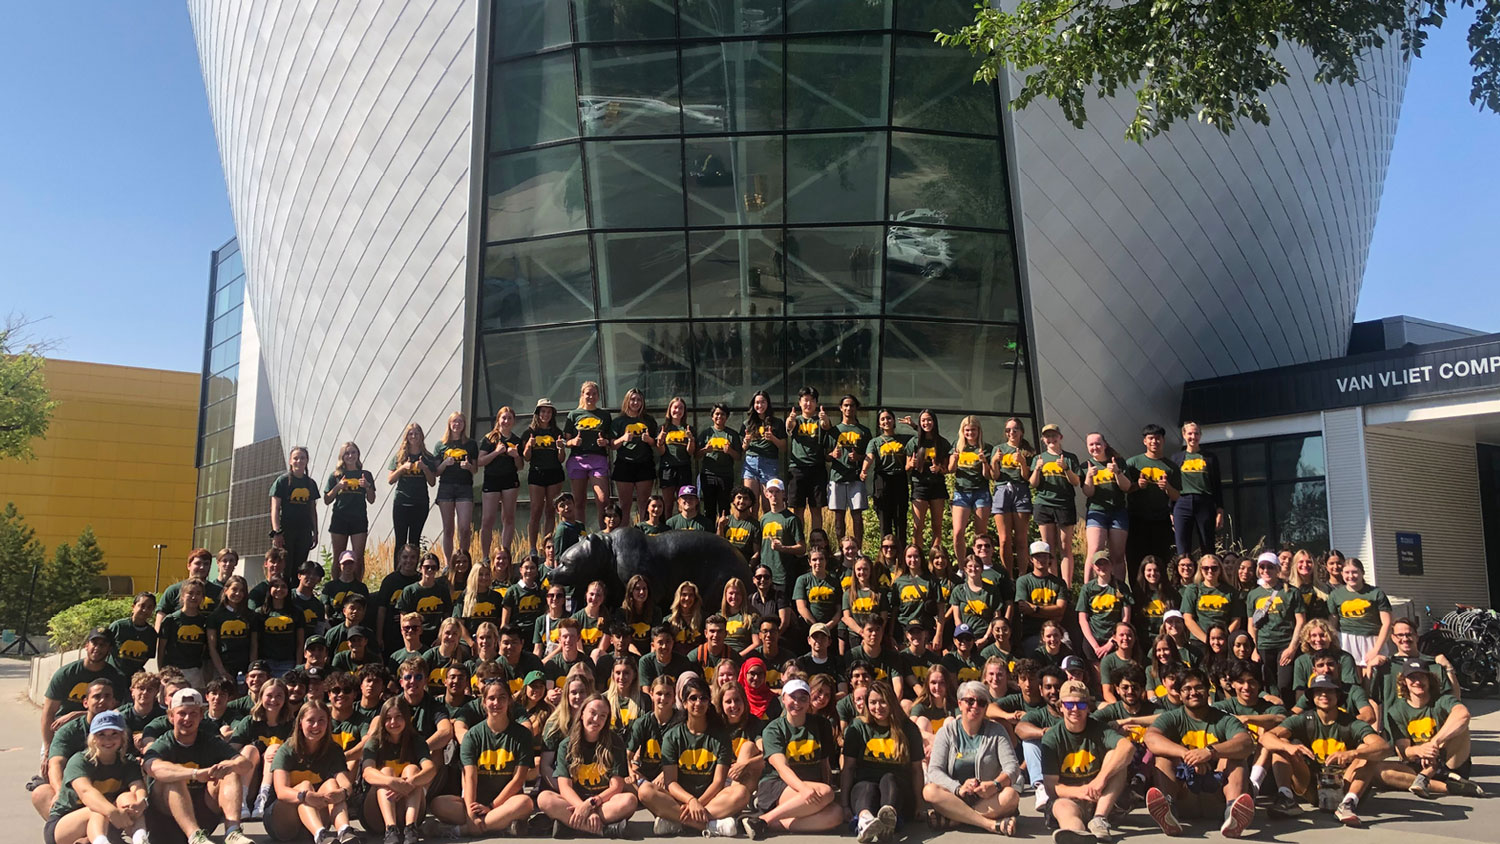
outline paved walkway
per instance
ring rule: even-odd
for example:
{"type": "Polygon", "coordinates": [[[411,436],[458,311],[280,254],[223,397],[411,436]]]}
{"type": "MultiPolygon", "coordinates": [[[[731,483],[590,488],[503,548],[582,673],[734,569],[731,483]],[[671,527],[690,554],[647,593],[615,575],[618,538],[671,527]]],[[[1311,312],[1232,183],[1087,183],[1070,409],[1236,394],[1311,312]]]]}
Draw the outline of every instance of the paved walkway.
{"type": "MultiPolygon", "coordinates": [[[[1460,841],[1492,843],[1500,840],[1500,798],[1473,800],[1457,798],[1428,802],[1407,794],[1382,794],[1362,804],[1360,814],[1367,824],[1364,830],[1348,830],[1324,815],[1308,812],[1299,818],[1270,823],[1262,811],[1246,839],[1265,842],[1296,842],[1300,844],[1345,844],[1357,840],[1365,844],[1433,844],[1460,841]]],[[[3,840],[23,842],[39,840],[42,823],[31,809],[23,784],[38,768],[39,710],[26,699],[27,664],[21,660],[0,659],[0,830],[10,830],[16,837],[3,836],[3,840]]],[[[1476,716],[1473,729],[1476,763],[1473,774],[1490,793],[1500,792],[1500,699],[1468,701],[1476,716]]],[[[981,844],[995,841],[995,836],[974,832],[949,831],[936,836],[923,824],[909,826],[903,836],[907,843],[938,839],[944,844],[981,844]]],[[[1161,834],[1141,810],[1125,824],[1126,839],[1145,844],[1166,844],[1171,840],[1161,834]]],[[[1047,840],[1041,821],[1030,809],[1030,797],[1023,800],[1022,838],[1047,840]]],[[[641,839],[651,838],[648,814],[641,812],[632,822],[632,832],[641,839]]],[[[1205,823],[1191,828],[1185,838],[1221,839],[1205,823]]],[[[853,842],[852,835],[836,836],[794,836],[776,841],[803,838],[806,842],[838,840],[853,842]]],[[[256,841],[270,841],[255,823],[247,828],[256,841]]]]}

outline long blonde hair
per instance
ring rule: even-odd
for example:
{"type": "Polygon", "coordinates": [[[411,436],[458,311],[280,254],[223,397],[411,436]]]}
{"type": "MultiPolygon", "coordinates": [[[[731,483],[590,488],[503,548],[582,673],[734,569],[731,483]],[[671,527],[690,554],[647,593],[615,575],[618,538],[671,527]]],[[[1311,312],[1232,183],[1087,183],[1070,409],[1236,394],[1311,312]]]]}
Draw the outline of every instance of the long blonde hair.
{"type": "Polygon", "coordinates": [[[459,435],[463,436],[467,434],[467,420],[465,414],[461,411],[455,411],[450,414],[445,423],[444,428],[444,432],[441,442],[446,445],[453,443],[453,434],[451,428],[451,424],[454,419],[459,419],[464,421],[464,434],[459,435]]]}
{"type": "Polygon", "coordinates": [[[678,586],[673,599],[667,619],[671,624],[679,630],[691,632],[694,636],[701,635],[703,628],[702,596],[695,584],[690,581],[685,581],[678,586]],[[686,589],[691,589],[696,597],[692,611],[689,615],[684,616],[680,605],[686,589]]]}
{"type": "Polygon", "coordinates": [[[398,465],[409,461],[415,457],[422,456],[430,456],[425,440],[425,433],[418,423],[412,422],[405,427],[401,436],[397,451],[396,458],[398,465]],[[414,430],[417,434],[419,440],[422,444],[420,453],[416,455],[411,454],[408,450],[410,435],[414,430]]]}
{"type": "Polygon", "coordinates": [[[734,577],[727,581],[722,592],[720,613],[727,618],[733,615],[746,613],[749,611],[748,604],[750,591],[740,578],[734,577]],[[728,602],[728,597],[731,587],[738,587],[741,597],[741,604],[738,610],[732,612],[728,602]]]}
{"type": "Polygon", "coordinates": [[[581,662],[570,669],[564,680],[562,694],[556,707],[546,721],[543,732],[555,731],[563,735],[571,735],[575,714],[571,710],[568,700],[567,689],[576,681],[584,683],[585,702],[596,695],[596,688],[592,670],[581,662]]]}
{"type": "Polygon", "coordinates": [[[603,395],[602,388],[596,381],[586,381],[581,384],[577,409],[587,409],[582,396],[591,385],[599,395],[599,403],[602,404],[603,395]]]}
{"type": "Polygon", "coordinates": [[[471,567],[465,586],[464,598],[461,612],[464,618],[472,618],[479,590],[479,576],[481,569],[491,574],[491,583],[493,587],[493,571],[487,562],[479,562],[471,567]]]}
{"type": "Polygon", "coordinates": [[[1292,563],[1286,579],[1289,584],[1299,590],[1317,585],[1318,567],[1310,552],[1305,549],[1299,549],[1293,555],[1292,563]],[[1313,582],[1306,582],[1298,572],[1298,563],[1301,558],[1306,558],[1312,564],[1310,574],[1313,582]]]}
{"type": "Polygon", "coordinates": [[[509,405],[500,408],[495,414],[493,427],[489,432],[485,434],[484,439],[492,444],[498,443],[502,434],[500,418],[507,412],[510,412],[514,418],[515,412],[509,405]]]}
{"type": "MultiPolygon", "coordinates": [[[[902,763],[911,760],[905,729],[910,720],[902,707],[889,682],[882,680],[873,680],[868,689],[867,695],[880,694],[887,703],[890,738],[891,737],[893,762],[902,763]]],[[[867,725],[878,728],[878,724],[869,713],[867,696],[866,711],[858,717],[867,725]]]]}
{"type": "MultiPolygon", "coordinates": [[[[589,743],[584,734],[584,720],[580,717],[574,719],[568,730],[568,738],[569,746],[565,761],[570,774],[586,764],[595,764],[608,773],[613,766],[616,753],[623,754],[625,749],[621,740],[609,727],[608,721],[601,729],[598,739],[589,743]],[[584,758],[583,750],[586,743],[592,752],[592,759],[584,758]]],[[[601,702],[610,707],[608,700],[597,694],[590,694],[579,707],[580,713],[594,702],[601,702]]]]}
{"type": "Polygon", "coordinates": [[[642,404],[641,415],[645,415],[646,409],[645,398],[644,394],[640,389],[632,387],[626,391],[622,398],[619,412],[624,416],[629,416],[628,408],[629,402],[632,396],[636,396],[640,397],[642,404]]]}
{"type": "Polygon", "coordinates": [[[355,455],[354,466],[352,467],[354,471],[362,470],[362,454],[360,449],[357,444],[352,441],[347,441],[339,448],[338,457],[337,470],[342,470],[346,471],[349,469],[345,466],[344,457],[345,453],[350,449],[354,449],[355,455]]]}
{"type": "Polygon", "coordinates": [[[982,456],[984,449],[984,437],[980,418],[976,415],[967,415],[961,419],[959,426],[958,441],[955,445],[956,449],[961,450],[968,446],[963,434],[963,429],[967,426],[972,426],[976,434],[976,441],[973,447],[979,449],[982,456]]]}

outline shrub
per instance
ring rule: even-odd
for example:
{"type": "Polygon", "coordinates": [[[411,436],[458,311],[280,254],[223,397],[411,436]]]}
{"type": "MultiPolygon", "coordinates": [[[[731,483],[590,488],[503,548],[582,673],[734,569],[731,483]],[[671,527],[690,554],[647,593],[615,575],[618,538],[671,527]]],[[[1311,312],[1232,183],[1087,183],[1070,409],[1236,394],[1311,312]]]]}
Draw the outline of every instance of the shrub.
{"type": "Polygon", "coordinates": [[[97,627],[107,626],[115,621],[130,616],[133,600],[130,596],[113,598],[95,598],[72,606],[54,615],[48,623],[48,637],[52,645],[60,651],[82,647],[90,631],[97,627]]]}

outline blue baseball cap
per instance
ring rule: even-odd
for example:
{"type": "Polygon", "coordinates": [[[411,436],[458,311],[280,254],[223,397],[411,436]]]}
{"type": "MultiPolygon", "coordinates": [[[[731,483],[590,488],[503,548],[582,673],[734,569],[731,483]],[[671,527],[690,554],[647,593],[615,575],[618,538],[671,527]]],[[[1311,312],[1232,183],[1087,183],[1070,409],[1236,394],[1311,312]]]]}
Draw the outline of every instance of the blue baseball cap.
{"type": "Polygon", "coordinates": [[[114,710],[107,710],[95,716],[90,724],[89,735],[94,735],[107,730],[126,731],[126,724],[122,714],[114,710]]]}

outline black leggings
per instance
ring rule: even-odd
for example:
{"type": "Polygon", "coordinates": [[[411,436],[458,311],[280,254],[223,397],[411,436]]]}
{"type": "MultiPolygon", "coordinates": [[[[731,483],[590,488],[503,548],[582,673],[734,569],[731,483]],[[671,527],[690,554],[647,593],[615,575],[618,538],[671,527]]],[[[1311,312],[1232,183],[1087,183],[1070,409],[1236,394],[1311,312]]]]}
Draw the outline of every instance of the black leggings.
{"type": "Polygon", "coordinates": [[[910,818],[914,809],[914,795],[909,784],[899,778],[894,774],[888,773],[881,776],[878,782],[866,781],[858,781],[852,786],[850,794],[850,806],[855,817],[859,816],[862,811],[877,812],[882,806],[889,805],[896,808],[899,820],[910,818]]]}
{"type": "Polygon", "coordinates": [[[1284,647],[1259,650],[1261,661],[1262,685],[1265,693],[1276,696],[1285,701],[1291,701],[1294,661],[1284,666],[1280,664],[1280,655],[1284,647]]]}
{"type": "Polygon", "coordinates": [[[410,543],[420,547],[422,531],[430,505],[426,504],[394,503],[392,507],[392,516],[395,548],[399,550],[404,545],[410,543]]]}
{"type": "Polygon", "coordinates": [[[699,493],[702,511],[710,521],[716,523],[719,516],[730,511],[732,493],[734,486],[730,479],[704,472],[699,475],[700,486],[699,493]]]}
{"type": "Polygon", "coordinates": [[[1215,549],[1214,543],[1217,508],[1212,496],[1197,494],[1184,494],[1176,501],[1173,512],[1173,524],[1178,555],[1192,556],[1194,547],[1201,553],[1212,553],[1215,549]]]}
{"type": "Polygon", "coordinates": [[[899,549],[907,545],[907,519],[909,504],[909,490],[907,478],[903,475],[886,477],[876,474],[874,482],[874,490],[873,497],[879,521],[881,537],[893,534],[899,549]]]}

